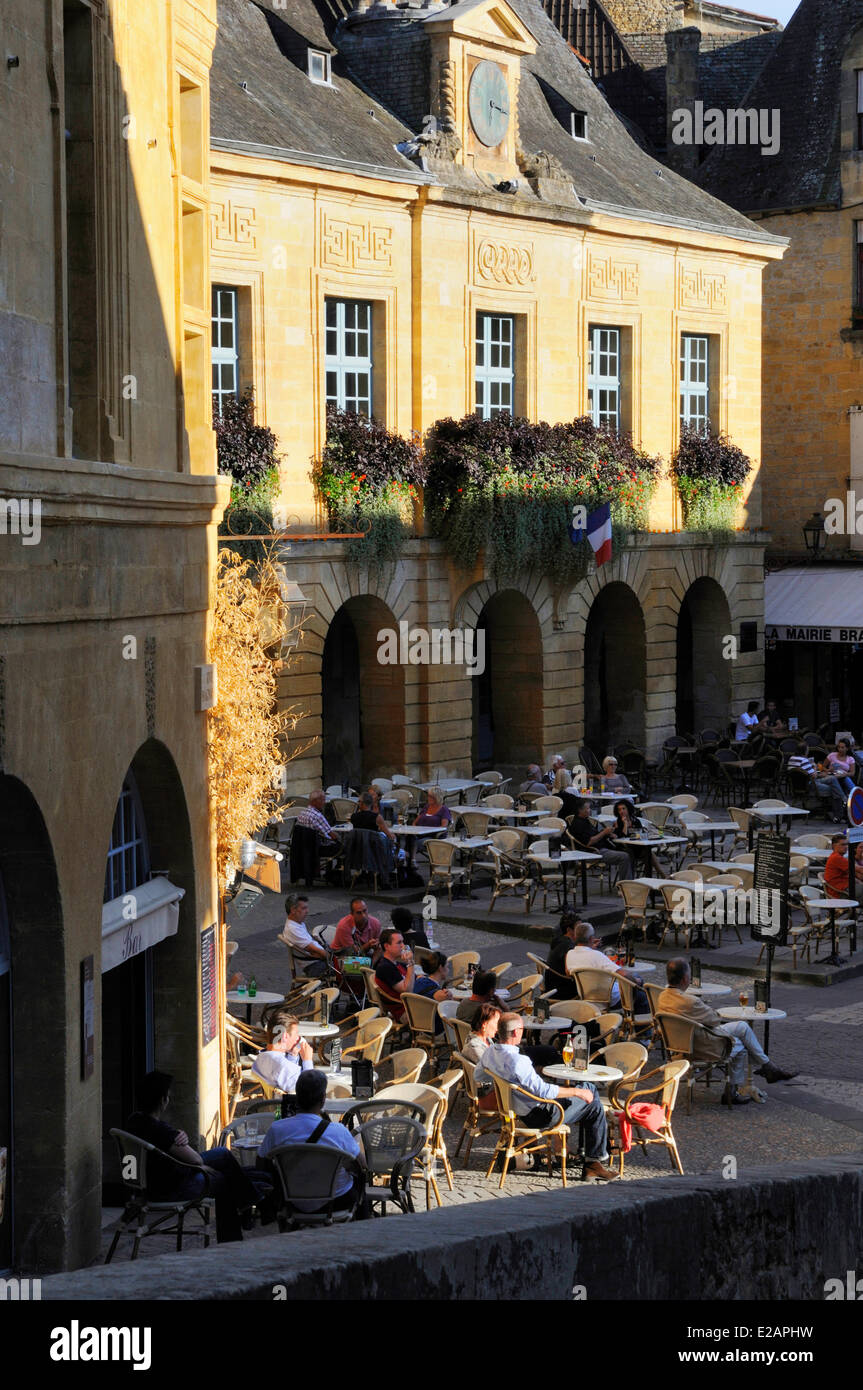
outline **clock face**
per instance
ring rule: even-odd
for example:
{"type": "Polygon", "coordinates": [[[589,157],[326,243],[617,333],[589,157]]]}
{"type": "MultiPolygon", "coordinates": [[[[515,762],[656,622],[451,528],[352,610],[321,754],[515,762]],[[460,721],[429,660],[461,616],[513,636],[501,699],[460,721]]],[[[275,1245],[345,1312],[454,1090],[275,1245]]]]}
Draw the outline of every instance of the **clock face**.
{"type": "Polygon", "coordinates": [[[500,144],[506,136],[509,127],[510,111],[509,89],[505,74],[497,64],[489,61],[482,61],[475,67],[470,80],[468,98],[469,117],[476,137],[485,146],[491,148],[500,144]]]}

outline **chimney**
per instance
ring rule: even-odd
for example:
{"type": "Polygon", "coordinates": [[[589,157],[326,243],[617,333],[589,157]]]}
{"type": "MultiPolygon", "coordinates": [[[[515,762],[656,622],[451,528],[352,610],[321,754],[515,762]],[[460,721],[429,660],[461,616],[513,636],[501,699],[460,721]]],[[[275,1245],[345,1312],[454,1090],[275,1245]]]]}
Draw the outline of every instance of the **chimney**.
{"type": "Polygon", "coordinates": [[[699,54],[701,34],[697,27],[691,26],[666,33],[665,38],[667,53],[666,80],[666,160],[675,171],[687,177],[693,176],[701,160],[701,148],[693,143],[676,144],[672,138],[675,113],[685,110],[691,113],[693,130],[695,106],[699,93],[699,54]]]}

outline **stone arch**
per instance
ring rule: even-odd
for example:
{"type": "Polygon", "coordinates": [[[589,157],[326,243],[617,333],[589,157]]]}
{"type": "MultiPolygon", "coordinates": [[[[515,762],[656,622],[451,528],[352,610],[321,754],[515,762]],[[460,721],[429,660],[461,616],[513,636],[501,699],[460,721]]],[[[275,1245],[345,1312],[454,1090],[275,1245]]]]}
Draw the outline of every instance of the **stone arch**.
{"type": "MultiPolygon", "coordinates": [[[[139,746],[115,788],[111,819],[128,773],[133,777],[146,827],[150,872],[165,875],[185,893],[179,905],[178,932],[101,977],[99,1045],[101,1049],[102,1135],[113,1125],[122,1125],[139,1075],[151,1065],[174,1075],[173,1102],[177,1114],[198,1114],[200,1022],[196,1002],[199,996],[199,943],[194,846],[185,790],[173,756],[165,743],[152,737],[139,746]]],[[[109,1145],[103,1148],[103,1175],[109,1184],[116,1179],[116,1154],[109,1145]]],[[[110,823],[105,827],[104,852],[107,856],[111,832],[110,823]]]]}
{"type": "Polygon", "coordinates": [[[41,810],[27,786],[15,777],[0,774],[0,872],[8,917],[10,961],[9,1008],[13,1046],[12,1067],[14,1111],[10,1110],[11,1167],[8,1179],[13,1267],[23,1272],[64,1266],[68,1234],[63,1215],[67,1208],[66,1154],[62,1138],[67,1126],[67,1052],[77,1039],[77,1025],[67,1016],[66,953],[62,904],[53,848],[41,810]]]}
{"type": "Polygon", "coordinates": [[[724,639],[732,635],[730,607],[722,586],[710,575],[701,575],[692,582],[684,593],[678,610],[676,636],[676,725],[679,731],[697,735],[701,729],[709,727],[723,732],[728,721],[732,695],[731,650],[726,650],[724,639]]]}
{"type": "Polygon", "coordinates": [[[405,766],[405,666],[400,662],[381,662],[379,632],[393,632],[398,643],[400,625],[391,607],[375,593],[350,596],[334,613],[328,627],[321,654],[322,722],[322,773],[324,785],[346,781],[353,785],[366,784],[371,776],[402,772],[405,766]]]}
{"type": "Polygon", "coordinates": [[[646,628],[642,607],[633,588],[618,579],[601,585],[587,616],[584,641],[584,735],[586,743],[600,760],[613,747],[629,741],[642,748],[645,742],[646,663],[646,628]]]}

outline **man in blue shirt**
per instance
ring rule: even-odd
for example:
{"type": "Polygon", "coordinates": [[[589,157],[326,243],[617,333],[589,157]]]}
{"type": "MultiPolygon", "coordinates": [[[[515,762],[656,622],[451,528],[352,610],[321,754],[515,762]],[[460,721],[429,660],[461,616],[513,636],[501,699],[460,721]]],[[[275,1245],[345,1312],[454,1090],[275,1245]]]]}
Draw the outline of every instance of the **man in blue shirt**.
{"type": "Polygon", "coordinates": [[[512,1098],[514,1110],[528,1128],[544,1129],[555,1123],[558,1115],[557,1110],[541,1102],[550,1100],[565,1101],[563,1119],[571,1128],[583,1123],[587,1175],[602,1180],[614,1180],[618,1175],[604,1165],[608,1158],[608,1134],[604,1110],[593,1086],[589,1083],[576,1087],[561,1087],[547,1082],[536,1072],[529,1058],[518,1052],[524,1029],[523,1019],[515,1013],[503,1013],[498,1028],[499,1042],[487,1049],[475,1072],[476,1082],[491,1081],[493,1076],[523,1088],[536,1098],[534,1104],[529,1097],[516,1092],[512,1098]]]}
{"type": "MultiPolygon", "coordinates": [[[[324,1126],[316,1142],[341,1150],[354,1160],[359,1160],[361,1153],[358,1143],[343,1124],[331,1122],[322,1114],[327,1088],[327,1077],[320,1071],[306,1070],[299,1077],[296,1087],[297,1114],[289,1118],[275,1121],[271,1126],[259,1150],[259,1158],[264,1159],[279,1145],[309,1143],[314,1134],[324,1126]]],[[[355,1161],[349,1168],[342,1169],[336,1178],[334,1210],[351,1208],[364,1191],[364,1174],[355,1161]]],[[[298,1211],[313,1212],[321,1209],[325,1205],[304,1199],[297,1199],[291,1203],[298,1211]]]]}
{"type": "Polygon", "coordinates": [[[252,1072],[268,1085],[288,1094],[293,1094],[296,1089],[298,1080],[302,1072],[313,1067],[313,1056],[311,1047],[300,1035],[300,1023],[294,1016],[287,1016],[281,1026],[281,1031],[275,1030],[270,1048],[257,1054],[252,1064],[252,1072]]]}

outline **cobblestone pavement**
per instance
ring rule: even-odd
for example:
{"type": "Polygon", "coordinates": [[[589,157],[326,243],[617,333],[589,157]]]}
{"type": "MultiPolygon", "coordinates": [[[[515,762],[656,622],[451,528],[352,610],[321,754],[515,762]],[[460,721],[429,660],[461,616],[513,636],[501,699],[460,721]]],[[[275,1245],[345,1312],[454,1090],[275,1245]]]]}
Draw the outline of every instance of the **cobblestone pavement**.
{"type": "MultiPolygon", "coordinates": [[[[780,1066],[800,1073],[792,1082],[771,1085],[758,1081],[765,1101],[730,1110],[719,1103],[720,1086],[699,1086],[689,1114],[683,1093],[674,1117],[674,1129],[686,1174],[727,1173],[779,1161],[795,1161],[863,1150],[863,981],[862,977],[824,988],[780,981],[774,984],[773,1003],[789,1016],[771,1027],[769,1053],[780,1066]]],[[[287,955],[276,939],[284,920],[283,898],[267,893],[254,912],[231,928],[231,937],[240,943],[233,963],[248,976],[254,973],[261,990],[287,986],[287,955]]],[[[485,1178],[495,1139],[486,1137],[475,1141],[467,1169],[461,1156],[453,1161],[454,1192],[450,1193],[442,1172],[437,1174],[444,1206],[558,1189],[561,1181],[559,1174],[511,1172],[501,1195],[497,1176],[485,1178]]],[[[466,949],[478,949],[484,963],[513,962],[503,981],[531,969],[524,953],[531,949],[544,956],[547,949],[527,937],[520,939],[439,921],[434,935],[447,954],[466,949]]],[[[657,1144],[644,1153],[637,1147],[626,1157],[624,1181],[640,1181],[672,1172],[668,1152],[657,1144]]],[[[312,891],[311,924],[335,921],[346,909],[346,893],[312,891]]],[[[704,962],[704,980],[731,986],[730,1003],[746,978],[724,972],[719,951],[704,962]]],[[[456,1102],[444,1128],[449,1153],[454,1154],[464,1115],[464,1101],[456,1102]]],[[[154,1237],[142,1253],[156,1255],[174,1247],[169,1240],[154,1237]]],[[[369,909],[387,923],[390,911],[368,896],[369,909]]],[[[418,1210],[426,1205],[421,1181],[413,1182],[418,1210]]],[[[110,1238],[109,1223],[119,1213],[106,1211],[105,1249],[110,1238]]],[[[652,1052],[647,1069],[658,1064],[658,1055],[652,1052]]],[[[662,961],[651,979],[662,979],[662,961]]],[[[115,1259],[129,1258],[120,1250],[115,1259]]],[[[574,1165],[569,1176],[576,1182],[574,1165]]]]}

